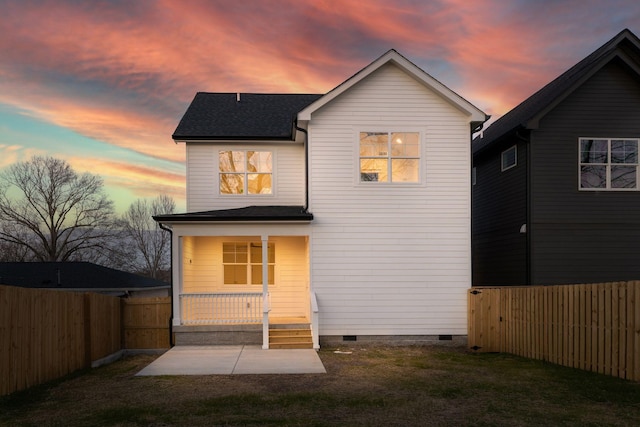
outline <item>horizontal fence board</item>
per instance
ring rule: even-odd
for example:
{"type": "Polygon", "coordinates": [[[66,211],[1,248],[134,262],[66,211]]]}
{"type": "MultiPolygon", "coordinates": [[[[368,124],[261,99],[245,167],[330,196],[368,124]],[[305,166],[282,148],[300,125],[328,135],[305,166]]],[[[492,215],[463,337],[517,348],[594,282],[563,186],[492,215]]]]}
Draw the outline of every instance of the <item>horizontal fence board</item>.
{"type": "Polygon", "coordinates": [[[638,381],[640,377],[640,281],[568,285],[553,286],[474,288],[469,291],[469,347],[480,351],[505,352],[562,365],[638,381]]]}

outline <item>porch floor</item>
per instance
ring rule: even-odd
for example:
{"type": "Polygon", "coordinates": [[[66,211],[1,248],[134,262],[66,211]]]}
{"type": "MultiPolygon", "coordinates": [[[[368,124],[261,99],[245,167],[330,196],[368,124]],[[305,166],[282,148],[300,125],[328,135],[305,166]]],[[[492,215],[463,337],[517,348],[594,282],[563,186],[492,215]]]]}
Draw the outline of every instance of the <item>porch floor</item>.
{"type": "Polygon", "coordinates": [[[175,375],[220,375],[243,374],[294,374],[327,373],[316,351],[311,349],[290,349],[282,350],[274,349],[264,350],[259,346],[244,345],[224,346],[176,346],[172,348],[135,375],[140,376],[175,375]]]}
{"type": "Polygon", "coordinates": [[[308,324],[309,320],[305,317],[270,317],[269,322],[272,326],[273,324],[277,325],[298,324],[308,324]]]}

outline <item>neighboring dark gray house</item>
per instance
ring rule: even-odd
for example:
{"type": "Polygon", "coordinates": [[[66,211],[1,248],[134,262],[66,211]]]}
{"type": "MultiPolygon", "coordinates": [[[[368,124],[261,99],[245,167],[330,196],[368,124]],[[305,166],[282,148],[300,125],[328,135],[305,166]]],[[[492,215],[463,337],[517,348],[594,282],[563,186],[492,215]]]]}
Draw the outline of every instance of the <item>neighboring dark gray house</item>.
{"type": "Polygon", "coordinates": [[[625,30],[495,122],[473,143],[472,236],[474,285],[538,285],[588,283],[640,279],[640,182],[638,156],[640,137],[640,41],[630,30],[625,30]]]}
{"type": "Polygon", "coordinates": [[[29,288],[51,289],[69,291],[93,292],[116,296],[147,297],[170,296],[170,283],[86,262],[0,262],[0,285],[5,285],[29,288]]]}

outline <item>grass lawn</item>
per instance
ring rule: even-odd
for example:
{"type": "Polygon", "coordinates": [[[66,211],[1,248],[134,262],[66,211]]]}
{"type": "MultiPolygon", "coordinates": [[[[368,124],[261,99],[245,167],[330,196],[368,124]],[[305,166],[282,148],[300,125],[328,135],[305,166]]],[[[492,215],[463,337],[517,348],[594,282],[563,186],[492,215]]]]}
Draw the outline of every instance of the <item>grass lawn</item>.
{"type": "Polygon", "coordinates": [[[133,376],[156,357],[145,355],[130,356],[107,366],[79,373],[57,381],[0,398],[0,425],[121,426],[242,426],[246,425],[357,426],[446,426],[607,425],[640,426],[640,383],[633,382],[502,354],[472,354],[460,348],[416,347],[354,347],[341,349],[352,354],[335,353],[333,349],[324,349],[319,352],[328,374],[288,375],[182,376],[140,377],[133,376]]]}

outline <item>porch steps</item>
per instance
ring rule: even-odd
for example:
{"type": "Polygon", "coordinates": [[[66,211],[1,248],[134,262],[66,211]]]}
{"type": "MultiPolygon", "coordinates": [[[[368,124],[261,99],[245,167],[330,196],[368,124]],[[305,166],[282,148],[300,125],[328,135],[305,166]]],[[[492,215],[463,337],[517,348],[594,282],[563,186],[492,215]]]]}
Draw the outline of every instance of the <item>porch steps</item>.
{"type": "Polygon", "coordinates": [[[269,331],[269,349],[313,349],[313,344],[311,330],[309,324],[295,324],[275,325],[271,324],[269,331]]]}

